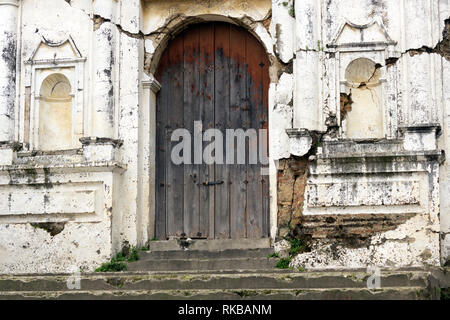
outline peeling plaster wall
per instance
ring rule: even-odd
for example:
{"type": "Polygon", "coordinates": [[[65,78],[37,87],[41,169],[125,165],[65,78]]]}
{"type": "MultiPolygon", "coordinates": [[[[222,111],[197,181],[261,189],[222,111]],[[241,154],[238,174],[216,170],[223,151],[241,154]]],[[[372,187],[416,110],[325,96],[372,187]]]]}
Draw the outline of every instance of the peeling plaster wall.
{"type": "Polygon", "coordinates": [[[97,266],[99,262],[109,259],[112,253],[111,222],[113,196],[114,164],[106,165],[81,164],[79,156],[66,154],[56,167],[56,159],[51,159],[52,169],[42,161],[33,164],[25,156],[17,160],[26,162],[8,168],[0,167],[0,196],[2,200],[0,206],[1,215],[0,220],[0,273],[48,273],[77,272],[81,270],[91,270],[97,266]],[[58,224],[52,228],[51,223],[58,224]]]}
{"type": "MultiPolygon", "coordinates": [[[[302,213],[296,226],[290,226],[290,234],[310,241],[311,252],[298,255],[292,265],[314,268],[365,267],[372,264],[382,266],[407,266],[438,265],[446,259],[445,247],[440,254],[440,220],[444,213],[440,207],[440,199],[447,198],[448,190],[441,188],[444,194],[439,195],[439,165],[443,159],[437,144],[443,118],[441,112],[449,107],[444,104],[446,78],[443,51],[440,44],[444,21],[449,18],[447,1],[436,2],[422,1],[396,1],[313,0],[295,2],[296,27],[294,65],[295,88],[294,93],[293,126],[298,135],[304,127],[314,137],[318,137],[317,150],[312,150],[302,213]],[[373,119],[364,119],[372,111],[362,112],[363,108],[370,108],[368,101],[352,101],[345,72],[350,62],[361,58],[369,59],[379,66],[380,78],[380,103],[382,110],[382,134],[370,137],[363,132],[350,134],[353,141],[346,140],[349,121],[358,127],[373,119]],[[366,239],[361,247],[354,247],[350,243],[362,238],[366,239]],[[397,225],[390,225],[390,216],[400,214],[397,225]],[[352,107],[361,109],[359,115],[351,115],[352,107]],[[405,172],[410,172],[412,176],[405,176],[405,172]],[[389,224],[390,231],[383,230],[389,224]]],[[[295,135],[290,138],[291,145],[301,143],[302,139],[295,135]]],[[[282,196],[280,188],[277,195],[282,196]]]]}
{"type": "Polygon", "coordinates": [[[440,26],[444,30],[442,34],[442,39],[440,48],[445,57],[442,60],[443,84],[442,82],[443,102],[444,106],[442,111],[443,113],[443,121],[442,134],[439,140],[439,147],[445,150],[447,155],[446,160],[441,166],[440,171],[440,189],[441,195],[440,208],[441,230],[441,262],[448,264],[450,259],[450,200],[448,196],[450,193],[450,164],[448,156],[450,148],[450,70],[450,2],[442,2],[440,9],[440,15],[444,17],[449,17],[446,21],[441,22],[440,26]]]}
{"type": "Polygon", "coordinates": [[[0,43],[2,43],[2,50],[0,50],[0,124],[0,141],[9,141],[14,139],[13,132],[15,113],[14,107],[16,96],[16,62],[17,40],[17,3],[11,1],[8,3],[3,3],[6,1],[0,1],[0,12],[3,18],[0,24],[0,43]]]}
{"type": "MultiPolygon", "coordinates": [[[[91,271],[101,263],[110,259],[121,247],[120,241],[125,237],[136,244],[136,236],[123,233],[122,228],[129,229],[127,225],[116,219],[121,202],[117,189],[121,183],[126,186],[127,180],[121,178],[126,165],[117,161],[121,154],[111,147],[117,142],[101,140],[120,137],[116,105],[120,95],[116,92],[109,93],[107,103],[92,92],[101,93],[104,87],[97,74],[96,61],[108,61],[108,56],[115,57],[115,50],[121,50],[118,43],[113,44],[112,48],[100,47],[98,42],[94,42],[94,3],[90,0],[54,1],[43,1],[23,0],[18,9],[19,32],[18,54],[20,63],[18,80],[19,100],[15,111],[19,116],[15,124],[16,146],[13,162],[4,161],[0,169],[0,246],[2,254],[0,261],[0,273],[68,272],[91,271]],[[45,76],[57,73],[64,69],[72,71],[64,72],[70,82],[72,105],[67,116],[73,123],[74,142],[62,149],[43,150],[33,145],[33,132],[39,129],[39,120],[47,120],[44,114],[39,114],[40,87],[45,76]],[[110,110],[107,125],[100,123],[97,116],[104,110],[110,110]],[[90,140],[82,147],[78,138],[96,135],[100,140],[90,140]],[[49,16],[49,8],[55,13],[49,16]]],[[[119,82],[112,74],[117,69],[111,68],[107,82],[117,87],[119,82]]],[[[109,4],[98,1],[96,11],[109,4]]],[[[119,66],[119,60],[114,58],[108,63],[119,66]]],[[[139,84],[137,80],[129,85],[138,88],[139,84]]],[[[42,112],[45,112],[45,101],[41,100],[42,112]]],[[[119,32],[113,23],[112,33],[119,32]]],[[[130,178],[132,186],[136,189],[135,181],[130,178]]],[[[136,93],[131,99],[140,99],[136,93]]],[[[139,78],[139,69],[134,78],[139,78]]],[[[125,201],[134,202],[126,197],[125,201]]],[[[128,210],[123,215],[127,218],[128,210]]]]}

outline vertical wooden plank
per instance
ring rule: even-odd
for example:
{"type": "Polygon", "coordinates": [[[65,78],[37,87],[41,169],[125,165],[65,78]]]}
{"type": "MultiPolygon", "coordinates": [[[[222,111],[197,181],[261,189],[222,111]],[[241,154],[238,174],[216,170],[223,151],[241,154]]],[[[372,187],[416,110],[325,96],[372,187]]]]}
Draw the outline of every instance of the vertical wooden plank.
{"type": "Polygon", "coordinates": [[[161,58],[158,71],[156,76],[161,85],[161,89],[157,96],[156,119],[156,152],[155,193],[155,237],[160,240],[166,239],[166,190],[167,186],[166,181],[166,147],[166,128],[167,120],[168,98],[168,90],[169,80],[168,76],[171,71],[166,67],[168,62],[168,53],[171,47],[168,47],[161,58]]]}
{"type": "MultiPolygon", "coordinates": [[[[200,68],[199,35],[199,30],[198,26],[193,26],[186,34],[184,38],[184,128],[188,130],[192,139],[194,136],[194,121],[201,120],[199,104],[199,86],[200,82],[199,77],[200,68]]],[[[184,164],[184,231],[187,237],[194,238],[202,237],[200,230],[200,188],[201,184],[199,180],[200,176],[200,164],[194,164],[194,157],[193,146],[190,151],[192,164],[184,164]]]]}
{"type": "MultiPolygon", "coordinates": [[[[246,38],[246,32],[240,28],[235,26],[230,26],[230,102],[229,127],[232,129],[241,129],[243,126],[243,119],[247,118],[246,85],[247,74],[245,66],[246,60],[245,56],[246,38]]],[[[233,165],[228,165],[230,179],[229,183],[230,215],[230,232],[233,239],[245,238],[246,224],[246,218],[245,214],[246,204],[246,164],[237,164],[237,140],[234,143],[234,155],[235,161],[233,165]]]]}
{"type": "Polygon", "coordinates": [[[167,231],[169,235],[180,237],[184,236],[183,207],[184,203],[183,199],[184,187],[184,165],[174,165],[171,159],[171,154],[172,148],[179,142],[170,142],[172,132],[176,129],[183,127],[184,123],[183,114],[183,94],[184,92],[183,87],[184,83],[183,76],[183,46],[184,36],[178,36],[172,41],[169,53],[169,63],[171,71],[169,75],[168,94],[168,122],[168,130],[167,139],[169,139],[168,144],[171,147],[167,151],[167,192],[166,196],[167,206],[167,231]]]}
{"type": "MultiPolygon", "coordinates": [[[[209,128],[214,128],[214,51],[214,24],[202,24],[199,31],[200,45],[200,91],[199,100],[200,118],[202,122],[203,131],[209,128]]],[[[203,161],[199,171],[200,175],[200,204],[199,231],[203,237],[214,238],[214,187],[209,187],[203,186],[203,182],[214,180],[214,165],[206,165],[203,161]]]]}
{"type": "MultiPolygon", "coordinates": [[[[262,97],[263,99],[262,88],[262,64],[261,46],[252,35],[247,34],[247,39],[246,54],[249,76],[247,83],[248,102],[250,106],[249,110],[250,122],[250,128],[259,129],[261,125],[262,97]]],[[[260,164],[247,164],[247,214],[248,218],[247,231],[247,238],[258,238],[262,237],[263,233],[262,217],[263,209],[261,197],[263,193],[260,171],[260,164]]],[[[249,153],[258,153],[258,146],[254,144],[249,144],[249,153]]]]}
{"type": "MultiPolygon", "coordinates": [[[[229,64],[230,58],[230,25],[223,23],[215,23],[215,75],[215,128],[220,130],[224,134],[229,122],[230,88],[230,68],[229,64]]],[[[215,180],[224,182],[215,186],[215,238],[230,238],[230,220],[229,197],[229,173],[227,164],[216,164],[215,180]]],[[[223,149],[223,156],[225,162],[227,152],[223,149]]],[[[222,152],[216,148],[216,152],[222,152]]]]}
{"type": "MultiPolygon", "coordinates": [[[[269,156],[269,118],[268,114],[269,106],[269,100],[268,96],[269,92],[270,82],[269,72],[270,62],[266,53],[263,47],[261,46],[262,57],[262,61],[264,65],[262,69],[262,77],[263,81],[262,90],[263,98],[262,105],[263,109],[261,110],[262,118],[262,128],[266,130],[266,148],[265,153],[268,160],[269,156]]],[[[270,181],[268,173],[269,173],[269,164],[264,164],[260,167],[264,167],[267,174],[261,176],[262,186],[262,203],[263,201],[262,210],[263,208],[262,217],[262,222],[263,232],[262,237],[270,237],[270,186],[269,181],[270,181]]]]}

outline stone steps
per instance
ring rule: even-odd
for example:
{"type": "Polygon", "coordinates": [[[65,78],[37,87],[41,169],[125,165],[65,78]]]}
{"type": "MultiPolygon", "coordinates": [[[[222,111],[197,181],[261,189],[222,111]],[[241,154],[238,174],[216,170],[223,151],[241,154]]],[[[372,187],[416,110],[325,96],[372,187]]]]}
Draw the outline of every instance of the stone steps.
{"type": "Polygon", "coordinates": [[[271,238],[261,238],[259,239],[196,239],[186,240],[178,239],[164,240],[150,241],[149,245],[152,252],[169,251],[182,251],[188,249],[194,251],[222,252],[226,250],[244,250],[267,249],[271,248],[271,238]]]}
{"type": "Polygon", "coordinates": [[[408,288],[387,288],[371,291],[367,289],[264,289],[246,290],[244,289],[232,290],[227,289],[213,290],[143,290],[87,291],[25,291],[19,292],[15,291],[5,292],[0,292],[0,300],[22,299],[41,300],[71,300],[75,299],[80,300],[151,300],[376,300],[421,300],[430,298],[428,291],[421,287],[410,287],[408,288]]]}
{"type": "MultiPolygon", "coordinates": [[[[230,242],[230,246],[224,250],[194,250],[184,247],[176,249],[141,252],[139,261],[127,264],[127,272],[101,273],[89,273],[70,275],[0,275],[0,299],[262,299],[405,299],[425,299],[436,298],[434,275],[431,270],[417,269],[381,271],[381,290],[370,290],[366,287],[369,276],[364,270],[330,270],[301,272],[300,270],[274,268],[278,258],[267,258],[273,253],[273,249],[265,247],[248,250],[234,248],[234,243],[230,242]]],[[[203,249],[205,243],[198,246],[203,249]]]]}
{"type": "Polygon", "coordinates": [[[156,251],[140,252],[140,260],[171,259],[219,259],[242,258],[264,258],[274,253],[274,248],[262,248],[260,249],[243,250],[241,249],[231,249],[220,251],[194,250],[183,250],[161,251],[156,251]]]}
{"type": "Polygon", "coordinates": [[[172,259],[142,260],[129,264],[128,270],[133,271],[187,271],[204,270],[213,271],[236,270],[247,270],[270,269],[274,269],[278,260],[275,258],[238,258],[218,259],[220,258],[212,259],[172,259]]]}
{"type": "Polygon", "coordinates": [[[183,250],[153,251],[141,253],[139,260],[128,265],[128,271],[220,271],[243,270],[274,270],[274,269],[279,258],[268,258],[274,252],[273,248],[260,248],[258,249],[228,249],[220,251],[212,250],[183,250]]]}
{"type": "Polygon", "coordinates": [[[107,273],[83,274],[76,277],[68,275],[44,275],[0,276],[0,299],[167,299],[353,299],[429,299],[431,296],[429,288],[429,272],[423,271],[398,271],[382,272],[381,281],[381,290],[371,290],[367,289],[366,281],[369,275],[361,271],[307,272],[300,272],[281,270],[270,271],[264,270],[251,272],[145,272],[107,273]],[[70,290],[67,284],[75,284],[74,280],[79,280],[79,290],[70,290]]]}

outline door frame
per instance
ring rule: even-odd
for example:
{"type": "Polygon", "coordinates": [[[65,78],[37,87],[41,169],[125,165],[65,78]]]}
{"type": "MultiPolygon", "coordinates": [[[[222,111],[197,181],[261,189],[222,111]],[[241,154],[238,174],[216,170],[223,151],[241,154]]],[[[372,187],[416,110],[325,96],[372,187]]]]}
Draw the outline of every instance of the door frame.
{"type": "MultiPolygon", "coordinates": [[[[138,183],[140,187],[138,191],[139,195],[138,208],[139,215],[138,220],[138,234],[146,234],[148,240],[153,239],[155,235],[156,217],[156,210],[155,206],[156,190],[156,123],[157,95],[162,85],[155,78],[153,74],[158,68],[159,60],[171,39],[177,36],[187,27],[200,21],[192,22],[192,17],[186,17],[179,25],[175,26],[168,32],[158,42],[150,63],[150,74],[142,73],[141,88],[142,92],[141,99],[139,140],[140,162],[139,167],[140,177],[138,183]]],[[[272,37],[261,23],[246,25],[243,21],[241,25],[226,17],[209,15],[204,17],[195,16],[196,19],[202,19],[206,22],[227,22],[239,26],[254,36],[263,47],[270,62],[269,75],[275,73],[272,69],[277,67],[272,61],[278,61],[273,51],[272,37]]],[[[277,232],[277,216],[278,212],[277,197],[277,161],[269,153],[269,165],[267,169],[269,176],[269,238],[275,239],[277,232]]],[[[269,146],[275,143],[270,129],[272,125],[272,111],[274,107],[273,97],[276,85],[271,79],[268,95],[269,146]]]]}

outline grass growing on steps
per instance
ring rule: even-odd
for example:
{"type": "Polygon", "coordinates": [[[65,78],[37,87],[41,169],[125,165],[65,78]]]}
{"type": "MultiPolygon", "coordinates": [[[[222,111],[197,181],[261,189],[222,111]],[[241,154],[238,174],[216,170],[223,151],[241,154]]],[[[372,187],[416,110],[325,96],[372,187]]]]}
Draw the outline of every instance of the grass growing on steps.
{"type": "Polygon", "coordinates": [[[134,246],[128,248],[128,250],[123,250],[116,255],[116,257],[112,258],[111,261],[101,264],[101,266],[94,271],[96,272],[117,272],[126,271],[127,267],[126,262],[133,262],[138,261],[140,257],[139,254],[139,250],[134,246]]]}
{"type": "MultiPolygon", "coordinates": [[[[287,258],[281,258],[277,263],[276,268],[283,269],[293,268],[290,265],[290,264],[295,256],[300,253],[307,252],[309,248],[308,247],[301,239],[300,239],[295,238],[290,240],[290,244],[289,257],[287,258]]],[[[304,272],[305,270],[301,265],[298,269],[299,272],[304,272]]]]}
{"type": "Polygon", "coordinates": [[[290,268],[290,266],[291,258],[289,257],[287,258],[282,258],[279,260],[278,261],[276,265],[276,268],[281,269],[286,269],[290,268]]]}
{"type": "Polygon", "coordinates": [[[125,263],[123,261],[125,260],[122,254],[120,252],[116,257],[112,258],[110,262],[102,263],[100,267],[96,269],[95,268],[95,272],[115,272],[126,271],[127,267],[125,263]]]}
{"type": "Polygon", "coordinates": [[[450,301],[450,288],[439,288],[440,294],[440,300],[449,301],[450,301]]]}
{"type": "Polygon", "coordinates": [[[129,262],[133,262],[138,261],[140,257],[139,258],[139,253],[136,247],[131,247],[130,251],[128,255],[127,261],[129,262]]]}
{"type": "Polygon", "coordinates": [[[292,258],[293,257],[299,253],[305,252],[307,251],[307,247],[305,243],[300,239],[293,239],[289,242],[291,242],[291,246],[289,254],[292,258]]]}

